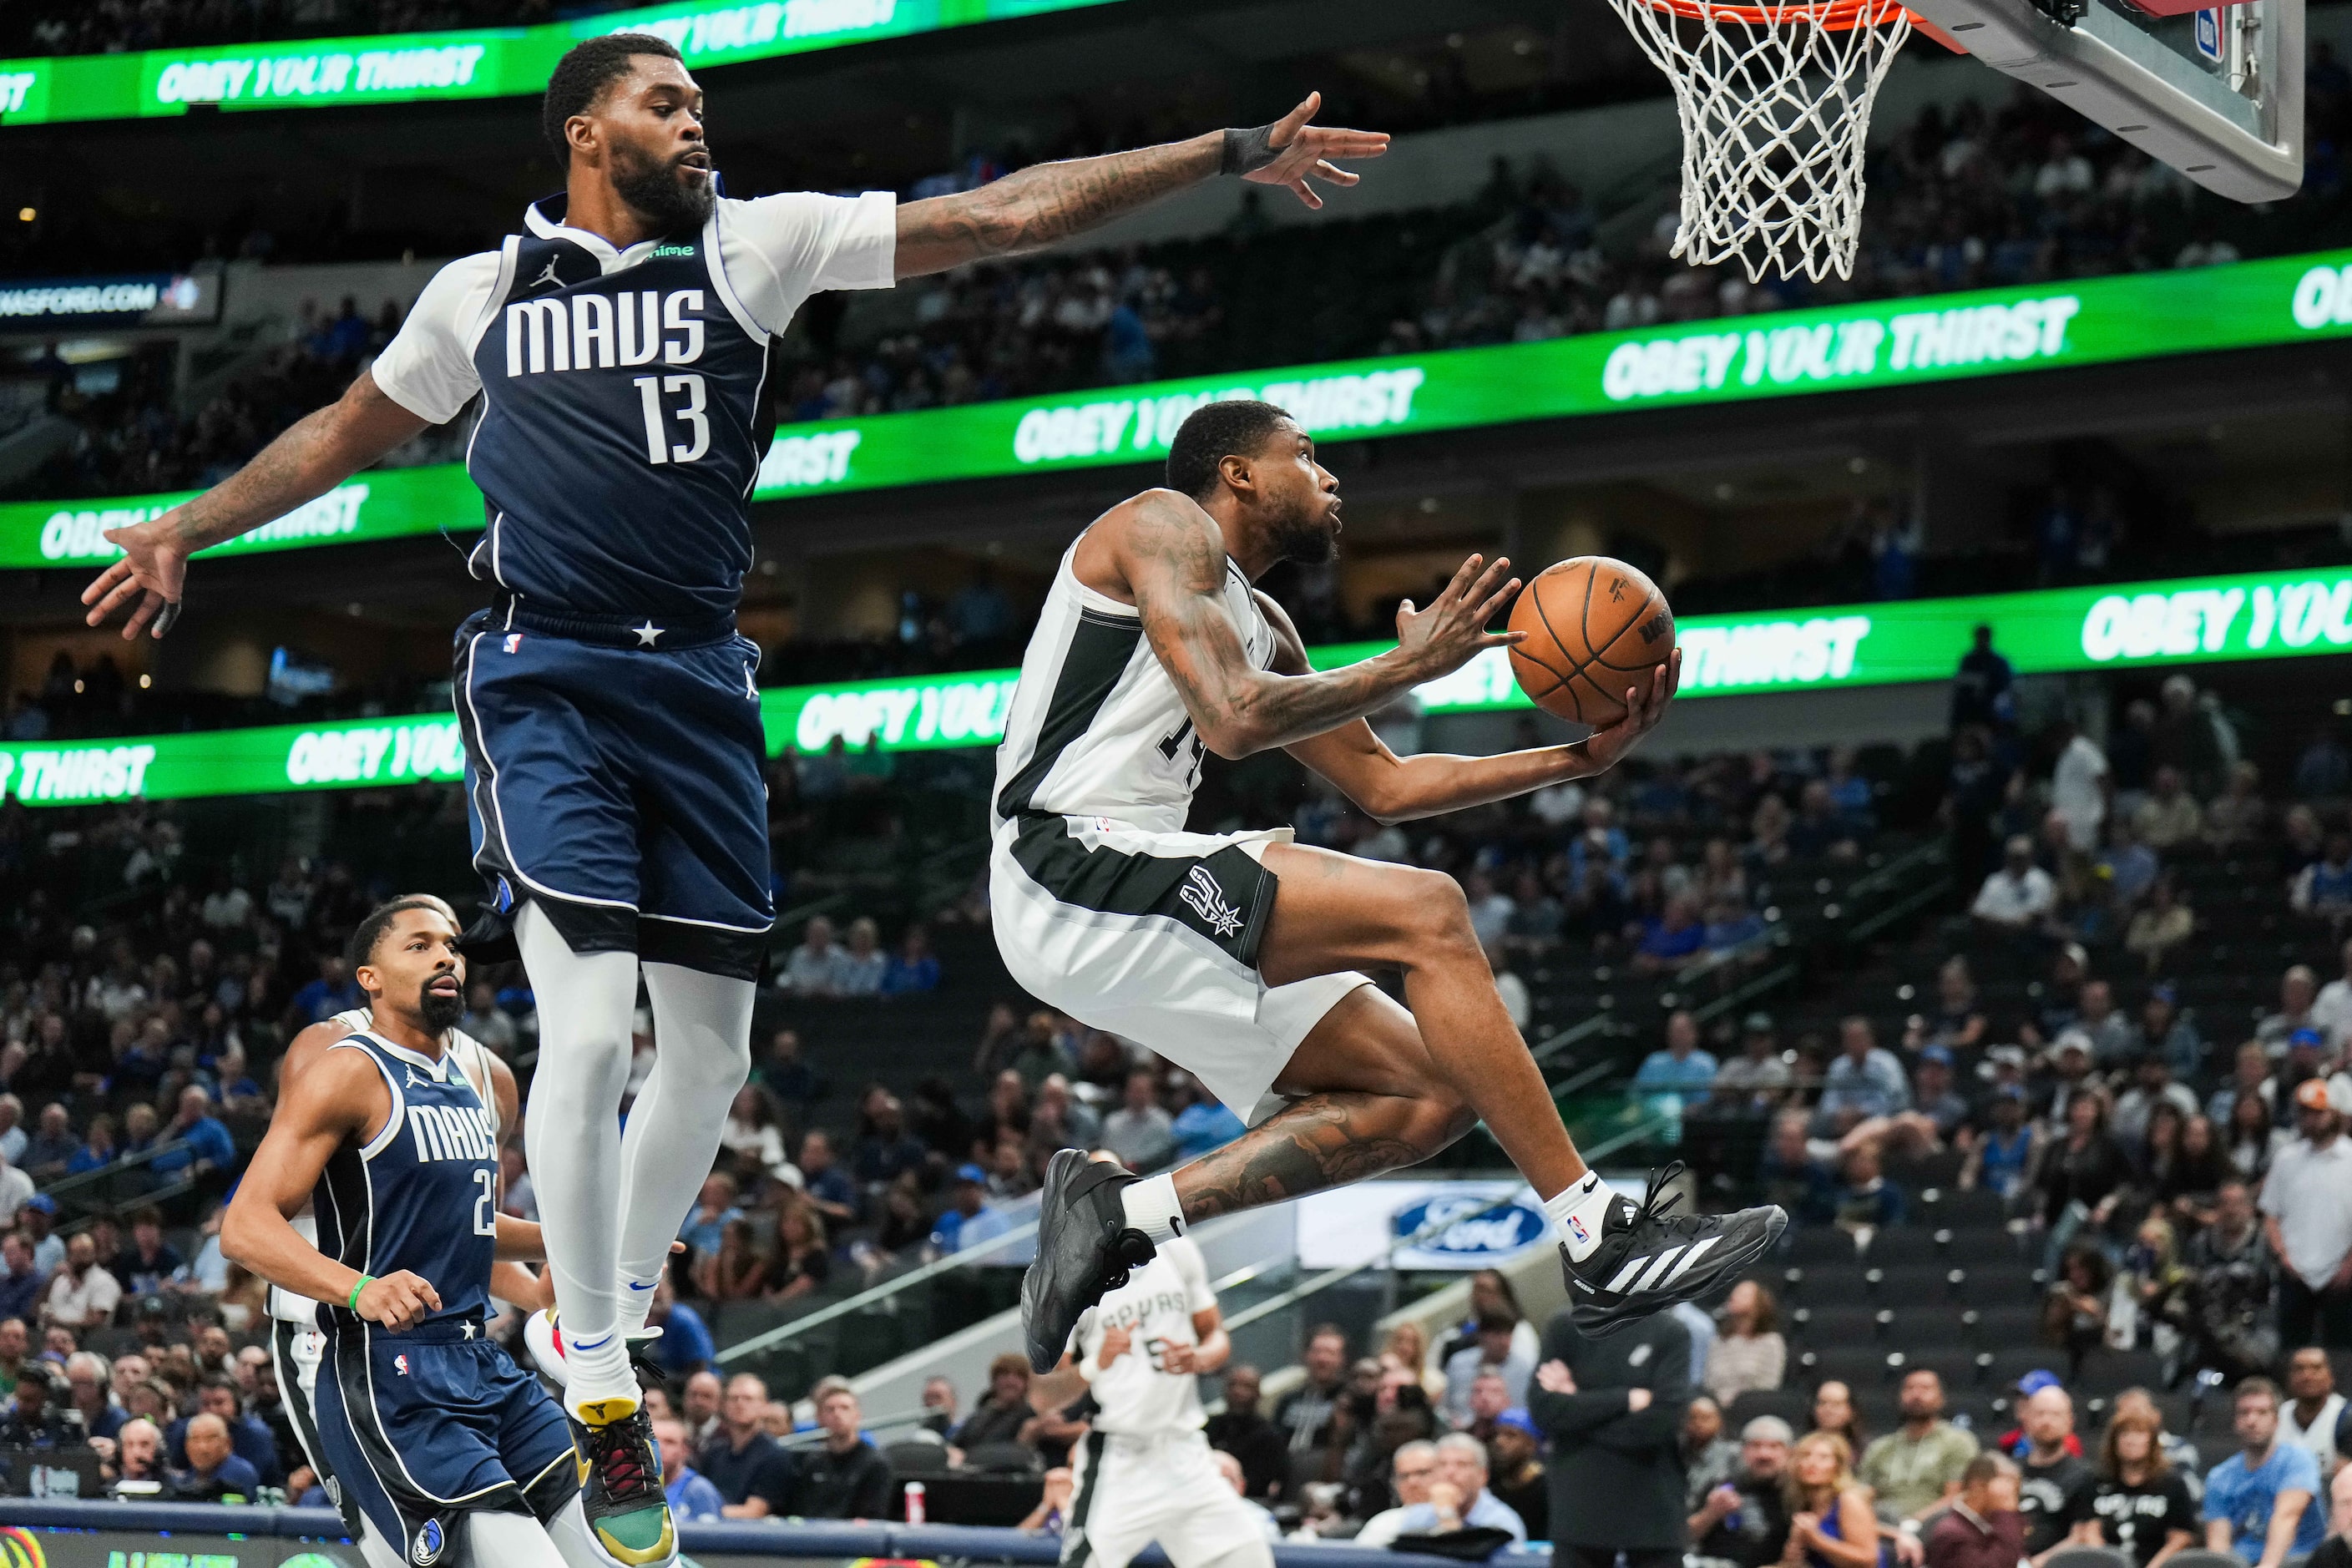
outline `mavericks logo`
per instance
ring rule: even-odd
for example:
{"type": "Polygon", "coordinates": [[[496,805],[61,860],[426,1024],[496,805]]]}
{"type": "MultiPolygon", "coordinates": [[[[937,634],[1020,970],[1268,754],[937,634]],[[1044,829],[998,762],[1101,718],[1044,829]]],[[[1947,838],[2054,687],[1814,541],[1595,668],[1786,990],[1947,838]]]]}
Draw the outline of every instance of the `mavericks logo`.
{"type": "Polygon", "coordinates": [[[415,1536],[410,1554],[412,1562],[419,1568],[425,1568],[440,1556],[444,1544],[444,1534],[442,1527],[436,1519],[427,1519],[415,1536]]]}
{"type": "Polygon", "coordinates": [[[1220,884],[1204,867],[1195,866],[1190,871],[1186,884],[1179,889],[1179,898],[1220,938],[1228,938],[1239,932],[1244,923],[1242,914],[1232,906],[1220,884]]]}

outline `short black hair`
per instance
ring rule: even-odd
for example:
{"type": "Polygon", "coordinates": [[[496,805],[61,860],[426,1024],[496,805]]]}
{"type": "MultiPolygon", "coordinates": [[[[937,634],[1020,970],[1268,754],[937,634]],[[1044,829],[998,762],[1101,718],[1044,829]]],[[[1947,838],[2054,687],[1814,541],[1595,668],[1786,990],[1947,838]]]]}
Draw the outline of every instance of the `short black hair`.
{"type": "Polygon", "coordinates": [[[446,912],[440,900],[427,897],[412,895],[393,900],[371,910],[354,929],[346,950],[347,964],[352,971],[372,962],[373,952],[399,914],[413,910],[429,910],[437,914],[446,912]]]}
{"type": "Polygon", "coordinates": [[[551,74],[542,102],[542,130],[554,150],[568,161],[569,146],[565,128],[569,119],[585,111],[612,82],[627,74],[635,57],[651,55],[682,61],[679,49],[667,39],[650,33],[623,32],[587,38],[563,54],[551,74]]]}
{"type": "Polygon", "coordinates": [[[1280,424],[1292,418],[1286,410],[1270,403],[1253,399],[1211,401],[1186,416],[1171,445],[1166,469],[1166,487],[1203,501],[1215,491],[1222,458],[1228,455],[1253,456],[1261,452],[1280,424]]]}

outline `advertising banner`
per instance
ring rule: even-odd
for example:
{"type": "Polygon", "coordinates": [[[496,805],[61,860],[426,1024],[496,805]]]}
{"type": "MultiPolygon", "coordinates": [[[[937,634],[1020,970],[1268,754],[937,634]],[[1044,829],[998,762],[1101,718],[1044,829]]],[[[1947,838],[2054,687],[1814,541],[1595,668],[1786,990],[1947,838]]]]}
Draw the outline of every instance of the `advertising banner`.
{"type": "MultiPolygon", "coordinates": [[[[2188,270],[2079,280],[2066,286],[1937,296],[1570,338],[1226,375],[784,426],[763,461],[754,497],[764,500],[1162,460],[1176,429],[1192,410],[1216,398],[1261,397],[1287,406],[1318,437],[1359,439],[1668,406],[1901,385],[2352,334],[2352,250],[2188,270]]],[[[460,466],[369,471],[326,500],[225,550],[269,549],[481,527],[481,500],[460,466]]],[[[186,495],[0,503],[0,567],[82,564],[111,558],[97,531],[159,513],[186,495]]]]}
{"type": "MultiPolygon", "coordinates": [[[[1999,648],[2022,674],[2322,655],[2352,651],[2352,567],[1683,619],[1685,699],[1919,682],[1948,678],[1979,623],[1994,626],[1999,648]]],[[[83,742],[23,742],[0,745],[0,794],[37,806],[391,785],[461,778],[464,757],[454,716],[432,714],[324,725],[293,725],[83,742]]],[[[834,744],[893,752],[992,746],[1003,737],[1017,672],[999,670],[771,689],[760,694],[770,753],[819,754],[834,744]]],[[[1483,654],[1453,675],[1415,689],[1426,711],[1447,714],[1528,708],[1499,648],[1483,654]]],[[[1367,643],[1310,649],[1311,662],[1327,668],[1372,656],[1389,645],[1367,643]]]]}
{"type": "Polygon", "coordinates": [[[277,43],[0,61],[0,125],[178,115],[200,106],[226,111],[326,107],[538,94],[562,54],[583,38],[616,32],[652,32],[671,39],[691,68],[762,59],[1002,19],[1090,6],[1111,0],[757,0],[749,4],[709,4],[667,5],[528,27],[295,40],[277,43]]]}
{"type": "Polygon", "coordinates": [[[216,321],[221,310],[221,274],[215,268],[189,273],[150,273],[66,279],[0,281],[0,333],[52,333],[67,330],[104,327],[193,325],[216,321]]]}

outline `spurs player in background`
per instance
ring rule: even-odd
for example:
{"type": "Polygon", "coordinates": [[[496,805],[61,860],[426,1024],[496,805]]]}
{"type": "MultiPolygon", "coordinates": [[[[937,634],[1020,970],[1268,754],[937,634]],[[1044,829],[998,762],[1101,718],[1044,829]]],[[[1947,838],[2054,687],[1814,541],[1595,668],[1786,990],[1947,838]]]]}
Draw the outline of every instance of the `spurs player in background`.
{"type": "Polygon", "coordinates": [[[1254,1127],[1241,1138],[1171,1173],[1144,1179],[1065,1150],[1048,1166],[1037,1255],[1022,1289],[1027,1350],[1036,1371],[1055,1365],[1082,1312],[1187,1224],[1417,1163],[1484,1121],[1554,1220],[1578,1326],[1598,1334],[1722,1287],[1774,1242],[1787,1220],[1776,1206],[1718,1216],[1672,1215],[1660,1176],[1639,1204],[1612,1192],[1580,1158],[1541,1074],[1502,1004],[1453,878],[1294,844],[1287,829],[1207,837],[1183,831],[1205,750],[1235,759],[1280,746],[1383,823],[1503,800],[1613,766],[1659,721],[1678,684],[1681,653],[1625,692],[1626,717],[1581,742],[1489,756],[1393,755],[1364,720],[1400,694],[1517,638],[1485,630],[1517,589],[1506,563],[1471,556],[1427,609],[1400,607],[1395,649],[1335,671],[1313,672],[1287,615],[1252,584],[1279,561],[1328,562],[1340,533],[1339,488],[1304,429],[1278,406],[1238,399],[1209,404],[1191,414],[1171,445],[1166,484],[1114,507],[1085,530],[1061,560],[1025,657],[999,759],[992,810],[992,915],[1001,955],[1026,990],[1085,1023],[1135,1041],[1188,1069],[1254,1127]],[[1359,971],[1401,971],[1407,1005],[1398,1006],[1359,971]]]}
{"type": "MultiPolygon", "coordinates": [[[[325,1344],[318,1301],[273,1285],[268,1295],[272,1325],[270,1351],[279,1388],[285,1393],[295,1432],[312,1469],[323,1485],[332,1479],[318,1441],[315,1425],[315,1379],[325,1344]]],[[[445,1055],[456,1063],[485,1103],[496,1111],[499,1147],[512,1136],[519,1115],[519,1092],[511,1069],[484,1045],[457,1026],[445,999],[426,999],[428,1022],[448,1024],[439,1031],[445,1055]]],[[[364,1005],[341,1013],[299,1031],[281,1058],[278,1071],[278,1097],[281,1105],[298,1078],[325,1051],[348,1036],[373,1027],[373,1009],[364,1005]]],[[[490,1295],[529,1312],[551,1305],[551,1293],[545,1277],[513,1260],[499,1259],[491,1268],[490,1295]]],[[[394,900],[387,909],[421,908],[436,911],[455,928],[461,924],[453,907],[432,894],[409,894],[394,900]]],[[[355,1508],[339,1484],[328,1488],[355,1540],[361,1522],[355,1508]]],[[[317,1244],[316,1219],[308,1207],[289,1220],[302,1240],[317,1244]]],[[[456,978],[461,995],[464,979],[462,963],[456,978]]]]}
{"type": "Polygon", "coordinates": [[[1069,1349],[1053,1372],[1032,1382],[1029,1400],[1039,1413],[1056,1411],[1089,1393],[1099,1410],[1072,1457],[1074,1497],[1063,1527],[1062,1568],[1122,1568],[1155,1539],[1176,1568],[1272,1568],[1261,1517],[1224,1478],[1206,1440],[1197,1378],[1223,1368],[1232,1352],[1202,1254],[1191,1238],[1176,1236],[1080,1318],[1069,1349]]]}
{"type": "Polygon", "coordinates": [[[189,556],[286,514],[480,399],[467,466],[486,498],[485,535],[468,561],[492,598],[457,638],[456,705],[466,742],[469,824],[488,910],[486,943],[509,923],[539,1002],[541,1055],[526,1135],[562,1321],[563,1393],[589,1465],[586,1511],[608,1550],[630,1568],[666,1559],[675,1536],[625,1342],[644,1326],[667,1249],[717,1152],[728,1107],[747,1077],[754,981],[772,921],[756,647],[738,633],[734,614],[753,553],[748,504],[772,430],[772,343],[814,291],[889,287],[895,279],[1041,248],[1222,174],[1288,188],[1317,207],[1310,182],[1356,183],[1330,162],[1378,156],[1386,136],[1310,125],[1314,96],[1279,121],[1112,155],[1036,165],[971,192],[898,205],[888,192],[719,200],[701,89],[664,38],[624,32],[582,41],[555,65],[542,105],[542,129],[566,166],[566,191],[533,204],[499,248],[459,258],[436,274],[392,342],[336,404],[300,419],[232,478],[158,518],[107,535],[125,554],[85,590],[90,625],[123,613],[125,636],[165,633],[181,606],[189,556]],[[619,1121],[641,971],[662,1050],[622,1132],[619,1121]]]}

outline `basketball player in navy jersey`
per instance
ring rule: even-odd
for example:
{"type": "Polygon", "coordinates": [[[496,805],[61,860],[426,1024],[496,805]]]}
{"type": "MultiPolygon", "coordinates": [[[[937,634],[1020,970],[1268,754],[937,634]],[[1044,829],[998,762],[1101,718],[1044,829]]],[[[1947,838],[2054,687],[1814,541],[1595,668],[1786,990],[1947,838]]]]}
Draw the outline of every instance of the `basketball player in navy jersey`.
{"type": "Polygon", "coordinates": [[[1354,184],[1332,161],[1378,156],[1386,136],[1310,125],[1316,96],[1276,122],[1113,155],[1036,165],[975,191],[896,205],[889,195],[719,199],[700,89],[665,39],[621,33],[582,42],[553,70],[541,122],[568,163],[567,191],[534,205],[502,247],[451,263],[427,286],[395,340],[335,405],[301,419],[231,479],[155,520],[107,535],[125,553],[85,591],[90,625],[122,613],[125,636],[165,633],[180,610],[189,555],[286,514],[481,396],[467,462],[486,500],[486,531],[469,563],[493,601],[460,630],[454,675],[475,856],[494,912],[509,918],[540,1004],[541,1058],[526,1133],[565,1339],[565,1404],[586,1431],[588,1515],[616,1558],[635,1565],[665,1556],[671,1528],[624,1342],[644,1321],[667,1250],[716,1153],[728,1104],[747,1076],[753,979],[772,921],[755,646],[735,632],[734,611],[752,553],[747,504],[771,430],[768,348],[811,292],[861,288],[1043,247],[1220,174],[1288,187],[1309,207],[1322,205],[1309,181],[1354,184]],[[617,1129],[640,966],[663,1048],[622,1135],[617,1129]]]}
{"type": "MultiPolygon", "coordinates": [[[[314,1380],[326,1344],[317,1300],[274,1288],[270,1293],[272,1361],[304,1454],[323,1483],[333,1475],[316,1436],[314,1380]]],[[[496,1114],[501,1148],[519,1121],[520,1096],[511,1068],[455,1024],[441,1032],[443,1047],[496,1114]]],[[[293,1083],[326,1051],[351,1034],[373,1028],[373,1010],[362,1006],[303,1027],[289,1045],[278,1066],[278,1089],[281,1105],[293,1083]]],[[[530,1312],[552,1304],[548,1280],[520,1263],[503,1259],[493,1264],[490,1284],[492,1297],[530,1312]]],[[[455,910],[437,896],[419,893],[396,898],[388,908],[420,907],[437,911],[452,927],[461,924],[455,910]]],[[[349,1496],[336,1487],[337,1502],[355,1540],[362,1522],[349,1496]]],[[[303,1239],[316,1241],[315,1216],[306,1210],[290,1220],[303,1239]]]]}
{"type": "Polygon", "coordinates": [[[370,1025],[330,1044],[287,1085],[268,1134],[232,1200],[221,1234],[225,1253],[282,1290],[320,1301],[326,1343],[316,1387],[313,1436],[340,1504],[361,1517],[361,1545],[375,1568],[478,1561],[509,1568],[567,1568],[554,1531],[571,1538],[570,1568],[597,1562],[579,1503],[579,1461],[563,1412],[485,1332],[493,1262],[541,1256],[539,1227],[497,1211],[499,1113],[447,1049],[447,1033],[464,1008],[457,925],[429,900],[402,900],[372,912],[353,934],[354,977],[370,996],[370,1025]],[[315,1212],[318,1241],[308,1240],[289,1222],[308,1204],[315,1212]]]}

